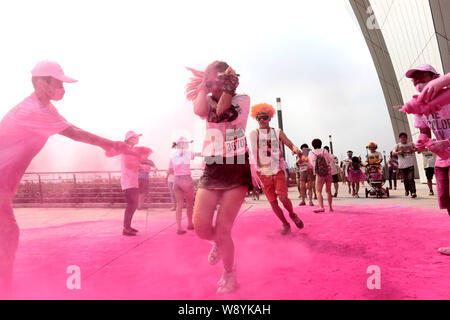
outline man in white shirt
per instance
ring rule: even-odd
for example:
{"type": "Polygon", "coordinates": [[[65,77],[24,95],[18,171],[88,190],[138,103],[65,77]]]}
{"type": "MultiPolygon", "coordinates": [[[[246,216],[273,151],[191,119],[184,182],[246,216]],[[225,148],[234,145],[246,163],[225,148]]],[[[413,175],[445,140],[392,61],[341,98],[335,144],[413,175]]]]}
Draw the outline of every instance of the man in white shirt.
{"type": "Polygon", "coordinates": [[[288,188],[285,173],[285,163],[282,151],[282,143],[287,146],[295,153],[300,154],[301,152],[287,137],[285,133],[281,130],[270,127],[270,122],[275,113],[273,106],[265,103],[253,105],[251,114],[258,122],[260,128],[250,131],[249,137],[252,155],[256,163],[256,168],[257,174],[262,184],[262,189],[274,212],[282,223],[281,235],[285,235],[289,233],[291,229],[289,223],[285,217],[283,211],[280,207],[277,199],[279,199],[288,212],[291,219],[299,229],[303,229],[303,222],[294,211],[292,203],[288,197],[288,188]]]}
{"type": "MultiPolygon", "coordinates": [[[[126,236],[135,236],[138,231],[131,226],[133,216],[139,204],[139,169],[141,166],[141,158],[133,155],[125,154],[121,158],[121,187],[125,194],[126,206],[124,216],[123,230],[122,234],[126,236]]],[[[133,148],[139,143],[139,138],[143,134],[138,134],[133,131],[128,131],[125,136],[124,142],[131,148],[133,148]]]]}
{"type": "Polygon", "coordinates": [[[400,141],[394,148],[392,154],[398,156],[399,167],[399,171],[402,173],[405,190],[405,196],[408,196],[411,192],[411,198],[417,198],[416,189],[414,177],[414,171],[415,155],[416,149],[414,143],[408,141],[408,135],[403,132],[399,134],[400,141]]]}
{"type": "Polygon", "coordinates": [[[32,160],[44,146],[48,138],[55,134],[60,134],[74,140],[98,146],[104,149],[108,155],[117,154],[129,150],[124,142],[113,141],[94,135],[75,126],[70,123],[60,115],[51,100],[57,101],[62,99],[65,93],[63,82],[69,83],[77,81],[65,75],[58,63],[45,60],[38,63],[32,71],[32,81],[35,91],[7,113],[0,122],[0,298],[3,294],[6,298],[11,292],[11,283],[14,259],[19,237],[19,228],[15,219],[12,204],[12,199],[16,192],[21,179],[27,168],[32,160]]]}
{"type": "MultiPolygon", "coordinates": [[[[436,139],[432,143],[428,145],[428,149],[437,155],[435,166],[435,173],[437,188],[437,196],[440,209],[446,209],[450,216],[450,158],[446,158],[439,156],[440,153],[444,154],[450,150],[450,104],[446,104],[441,110],[427,116],[423,115],[419,116],[415,114],[415,127],[420,129],[420,134],[432,139],[432,131],[436,139]]],[[[410,70],[406,73],[406,77],[411,79],[417,91],[420,92],[419,98],[422,102],[427,103],[434,99],[442,90],[450,86],[450,73],[440,76],[436,70],[429,64],[424,64],[410,70]]],[[[450,247],[444,247],[439,249],[439,253],[450,255],[450,247]]],[[[418,142],[417,146],[421,151],[425,147],[418,142]]]]}

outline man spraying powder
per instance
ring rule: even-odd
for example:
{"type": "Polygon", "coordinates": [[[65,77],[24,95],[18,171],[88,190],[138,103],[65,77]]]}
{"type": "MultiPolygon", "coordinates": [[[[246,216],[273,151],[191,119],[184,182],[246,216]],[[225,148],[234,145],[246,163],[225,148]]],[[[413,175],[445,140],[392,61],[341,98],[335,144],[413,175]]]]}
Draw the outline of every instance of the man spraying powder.
{"type": "Polygon", "coordinates": [[[300,154],[303,152],[295,146],[280,129],[277,130],[269,126],[270,121],[276,112],[270,104],[263,103],[252,106],[251,116],[257,120],[259,125],[258,129],[252,130],[249,134],[253,158],[256,162],[258,176],[262,183],[262,188],[274,212],[283,224],[281,234],[286,236],[290,231],[290,225],[284,216],[283,212],[278,203],[277,196],[288,211],[290,217],[299,229],[303,229],[303,222],[294,212],[292,203],[288,197],[288,189],[284,170],[285,164],[281,149],[281,143],[283,143],[291,149],[295,154],[300,154]]]}
{"type": "MultiPolygon", "coordinates": [[[[417,149],[421,151],[425,150],[425,146],[421,141],[431,140],[429,145],[427,145],[429,150],[437,154],[435,166],[435,172],[437,188],[437,196],[440,209],[446,209],[450,216],[450,158],[445,158],[441,155],[450,153],[450,128],[448,124],[450,123],[450,103],[449,103],[436,112],[429,115],[415,115],[415,127],[420,129],[420,133],[419,140],[416,145],[417,149]],[[436,139],[434,142],[431,138],[432,130],[436,139]]],[[[438,73],[431,65],[425,64],[412,69],[406,73],[406,77],[411,79],[417,91],[420,92],[419,100],[425,103],[429,103],[444,89],[450,86],[450,73],[439,77],[438,73]]],[[[450,247],[439,248],[439,252],[443,254],[450,255],[450,247]]]]}
{"type": "Polygon", "coordinates": [[[71,124],[59,114],[51,100],[57,101],[62,99],[65,93],[63,82],[71,83],[77,81],[65,75],[59,64],[46,60],[38,63],[32,71],[32,81],[35,91],[7,113],[0,123],[0,296],[10,294],[14,259],[16,250],[18,245],[19,229],[14,216],[12,204],[12,199],[16,192],[22,176],[32,160],[44,146],[48,138],[55,134],[60,134],[74,140],[98,146],[104,149],[109,156],[123,152],[129,152],[127,146],[124,142],[108,140],[85,131],[71,124]]]}

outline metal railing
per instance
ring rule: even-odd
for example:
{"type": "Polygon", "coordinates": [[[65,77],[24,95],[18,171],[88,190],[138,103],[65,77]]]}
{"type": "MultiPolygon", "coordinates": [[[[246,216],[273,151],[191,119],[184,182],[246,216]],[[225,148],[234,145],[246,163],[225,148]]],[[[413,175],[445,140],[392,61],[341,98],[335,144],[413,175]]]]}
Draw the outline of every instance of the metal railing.
{"type": "MultiPolygon", "coordinates": [[[[121,171],[72,171],[70,172],[26,172],[21,180],[16,197],[14,198],[15,202],[24,202],[33,200],[42,203],[48,202],[53,199],[67,199],[72,198],[75,190],[84,190],[87,192],[95,192],[99,198],[103,195],[115,193],[122,195],[120,184],[121,171]]],[[[154,185],[154,188],[159,188],[159,192],[163,192],[161,188],[166,187],[165,178],[167,174],[167,170],[153,170],[150,175],[150,190],[154,185]]],[[[198,180],[202,173],[202,169],[192,169],[191,172],[194,180],[198,180]]]]}

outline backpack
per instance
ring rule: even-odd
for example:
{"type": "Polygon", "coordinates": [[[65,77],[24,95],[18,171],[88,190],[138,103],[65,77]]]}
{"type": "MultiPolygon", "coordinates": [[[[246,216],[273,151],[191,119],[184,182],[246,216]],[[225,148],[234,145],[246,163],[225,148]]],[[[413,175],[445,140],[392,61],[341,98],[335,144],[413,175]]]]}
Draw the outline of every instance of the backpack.
{"type": "Polygon", "coordinates": [[[327,176],[329,171],[328,172],[329,165],[328,165],[324,156],[324,153],[321,154],[323,155],[318,155],[316,159],[315,166],[315,170],[316,174],[322,177],[323,177],[327,176]]]}

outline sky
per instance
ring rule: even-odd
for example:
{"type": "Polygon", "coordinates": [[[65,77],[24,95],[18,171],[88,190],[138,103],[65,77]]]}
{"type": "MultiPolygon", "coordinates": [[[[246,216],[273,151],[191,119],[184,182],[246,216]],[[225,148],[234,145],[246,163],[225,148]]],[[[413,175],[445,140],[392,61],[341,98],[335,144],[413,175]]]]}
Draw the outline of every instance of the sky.
{"type": "MultiPolygon", "coordinates": [[[[392,150],[395,140],[386,105],[373,62],[359,27],[346,0],[297,1],[217,1],[213,0],[171,1],[102,0],[90,1],[16,1],[1,1],[0,8],[0,37],[2,44],[0,55],[0,117],[32,92],[30,71],[39,60],[47,59],[59,62],[67,75],[78,79],[78,83],[66,84],[65,99],[54,103],[60,113],[71,123],[86,130],[113,140],[123,140],[126,132],[132,130],[144,134],[139,143],[155,150],[152,157],[159,169],[167,169],[171,143],[181,135],[194,139],[193,149],[200,151],[204,134],[204,121],[194,115],[192,103],[185,100],[184,89],[190,75],[185,66],[203,70],[213,60],[224,60],[240,74],[240,85],[237,92],[249,94],[252,104],[266,102],[276,106],[276,98],[281,97],[285,133],[298,146],[319,137],[326,144],[332,134],[334,152],[341,160],[349,149],[365,157],[367,144],[372,141],[378,143],[380,152],[392,150]]],[[[106,158],[102,149],[69,140],[65,137],[57,135],[50,138],[41,152],[33,161],[27,171],[84,171],[120,169],[120,157],[106,158]]],[[[247,131],[257,126],[256,121],[249,117],[247,131]]],[[[275,116],[271,123],[275,128],[279,124],[275,116]]],[[[289,157],[288,162],[292,167],[294,158],[289,157]]]]}

